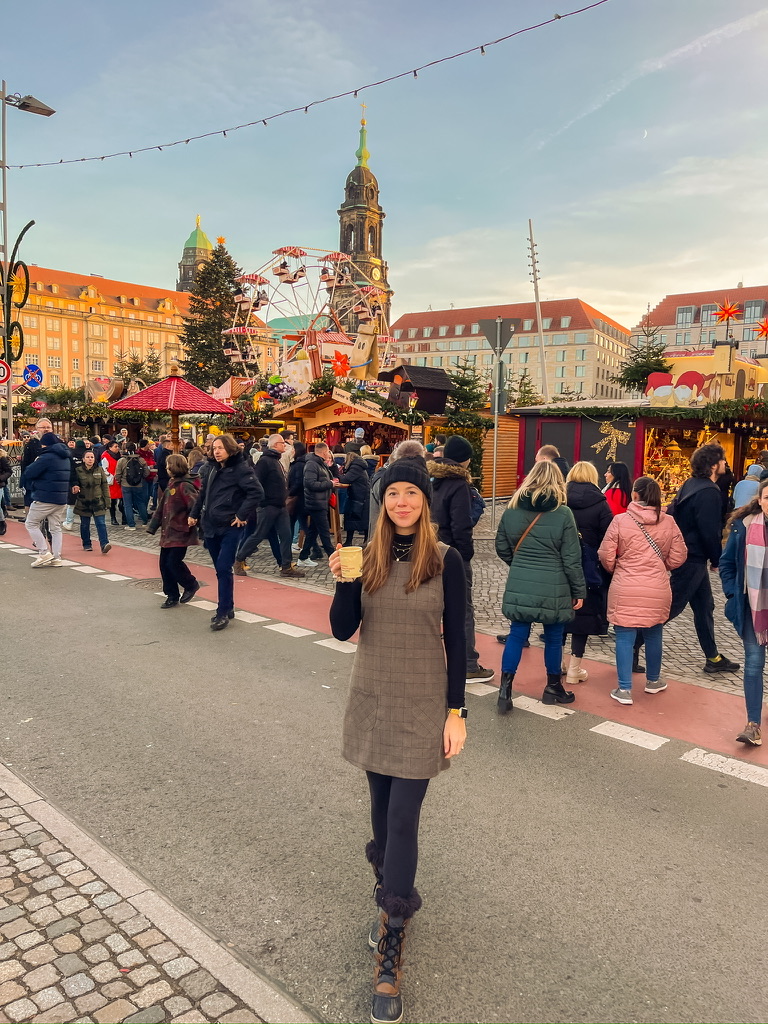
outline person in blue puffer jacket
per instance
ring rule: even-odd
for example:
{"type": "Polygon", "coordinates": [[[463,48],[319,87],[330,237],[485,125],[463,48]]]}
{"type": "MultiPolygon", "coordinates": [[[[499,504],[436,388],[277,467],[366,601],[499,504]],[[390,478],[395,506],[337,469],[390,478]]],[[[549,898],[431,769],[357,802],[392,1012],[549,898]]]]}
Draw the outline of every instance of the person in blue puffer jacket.
{"type": "MultiPolygon", "coordinates": [[[[48,431],[40,437],[41,453],[23,472],[21,486],[30,491],[32,500],[25,523],[29,535],[38,553],[38,557],[31,562],[32,568],[51,565],[61,566],[62,526],[72,482],[73,465],[68,447],[55,433],[48,431]],[[41,529],[42,522],[47,519],[51,537],[51,550],[41,529]]],[[[79,487],[75,486],[71,488],[76,494],[79,487]]]]}

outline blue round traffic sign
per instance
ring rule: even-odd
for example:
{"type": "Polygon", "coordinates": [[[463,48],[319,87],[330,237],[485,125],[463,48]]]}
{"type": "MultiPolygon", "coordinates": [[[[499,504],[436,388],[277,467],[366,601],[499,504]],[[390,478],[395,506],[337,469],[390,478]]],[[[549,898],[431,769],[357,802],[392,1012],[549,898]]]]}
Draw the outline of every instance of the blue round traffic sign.
{"type": "Polygon", "coordinates": [[[33,388],[41,386],[43,382],[43,372],[40,367],[34,364],[28,364],[23,371],[23,378],[26,385],[33,388]]]}

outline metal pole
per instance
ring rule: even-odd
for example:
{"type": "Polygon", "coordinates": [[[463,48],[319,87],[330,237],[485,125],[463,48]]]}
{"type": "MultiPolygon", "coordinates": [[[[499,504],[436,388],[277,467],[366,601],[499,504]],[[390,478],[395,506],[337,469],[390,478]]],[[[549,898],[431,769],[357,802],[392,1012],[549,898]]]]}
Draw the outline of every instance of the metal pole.
{"type": "Polygon", "coordinates": [[[533,280],[535,304],[540,346],[542,382],[542,393],[546,403],[549,399],[549,392],[546,369],[544,339],[538,283],[538,265],[531,218],[528,220],[531,266],[532,270],[531,275],[533,280]]]}
{"type": "Polygon", "coordinates": [[[492,393],[494,404],[494,428],[492,482],[492,512],[491,521],[492,529],[495,529],[496,523],[497,462],[498,456],[499,399],[501,335],[502,317],[496,317],[496,345],[494,367],[493,371],[494,375],[492,393]]]}
{"type": "MultiPolygon", "coordinates": [[[[7,106],[6,100],[7,92],[7,83],[3,79],[0,91],[0,127],[1,203],[3,223],[2,230],[2,239],[3,253],[2,258],[3,280],[3,357],[11,366],[9,338],[10,302],[5,300],[9,297],[9,283],[8,279],[10,270],[8,244],[7,181],[7,132],[6,128],[7,106]]],[[[12,397],[13,375],[12,371],[7,383],[6,400],[6,423],[8,441],[13,440],[13,418],[12,397]]]]}

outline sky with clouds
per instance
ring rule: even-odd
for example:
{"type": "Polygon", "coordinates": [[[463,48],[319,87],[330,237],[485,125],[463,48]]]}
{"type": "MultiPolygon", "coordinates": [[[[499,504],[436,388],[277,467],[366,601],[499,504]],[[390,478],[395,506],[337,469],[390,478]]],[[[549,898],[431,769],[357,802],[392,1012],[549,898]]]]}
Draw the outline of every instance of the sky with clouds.
{"type": "MultiPolygon", "coordinates": [[[[129,158],[8,171],[11,236],[29,219],[37,220],[22,255],[41,265],[173,289],[182,245],[199,213],[211,239],[223,234],[234,257],[246,270],[262,266],[276,247],[291,244],[330,249],[338,245],[337,211],[354,158],[362,98],[368,105],[370,165],[378,178],[385,212],[384,249],[395,294],[392,313],[530,299],[526,223],[532,218],[539,248],[542,298],[578,296],[630,327],[667,293],[768,282],[768,87],[768,6],[752,0],[611,0],[601,6],[403,80],[232,134],[129,158]]],[[[130,5],[81,0],[76,15],[59,0],[37,0],[33,23],[0,44],[0,71],[11,91],[34,94],[58,110],[49,120],[8,110],[9,165],[91,156],[164,143],[246,122],[380,79],[580,7],[585,1],[519,0],[376,0],[341,4],[304,0],[134,0],[130,5]]]]}

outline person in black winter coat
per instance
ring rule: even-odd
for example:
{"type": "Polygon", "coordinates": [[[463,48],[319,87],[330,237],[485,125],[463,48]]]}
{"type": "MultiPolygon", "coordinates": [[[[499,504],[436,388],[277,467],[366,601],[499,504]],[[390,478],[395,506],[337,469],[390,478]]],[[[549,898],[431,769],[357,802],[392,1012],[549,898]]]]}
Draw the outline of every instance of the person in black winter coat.
{"type": "Polygon", "coordinates": [[[672,601],[669,620],[680,614],[687,605],[691,605],[697,637],[706,659],[704,669],[706,673],[731,672],[739,671],[739,664],[719,654],[714,632],[714,605],[707,562],[716,570],[722,551],[722,496],[716,480],[724,473],[726,465],[724,448],[717,444],[706,444],[696,449],[691,459],[691,476],[682,486],[668,509],[681,531],[688,550],[687,562],[671,572],[672,601]]]}
{"type": "Polygon", "coordinates": [[[360,446],[352,442],[345,445],[346,459],[342,482],[348,485],[344,517],[344,526],[346,533],[345,545],[352,545],[355,532],[362,532],[364,545],[367,541],[371,484],[366,462],[359,454],[360,446]]]}
{"type": "Polygon", "coordinates": [[[274,434],[269,437],[266,449],[255,465],[254,472],[264,492],[257,514],[256,530],[241,542],[236,558],[243,573],[247,568],[244,563],[272,531],[276,532],[279,547],[281,575],[301,578],[305,574],[292,566],[290,517],[286,506],[287,496],[287,480],[281,461],[287,443],[281,434],[274,434]]]}
{"type": "Polygon", "coordinates": [[[297,521],[301,524],[301,528],[305,530],[304,489],[303,480],[307,454],[306,445],[301,442],[293,442],[294,456],[290,466],[288,477],[288,504],[292,534],[295,529],[295,525],[297,521]]]}
{"type": "Polygon", "coordinates": [[[72,462],[68,447],[52,432],[46,431],[40,439],[41,453],[34,462],[23,471],[21,482],[23,488],[30,493],[31,501],[25,524],[31,539],[39,556],[31,563],[32,567],[51,565],[61,565],[62,539],[62,527],[71,486],[72,462]],[[47,519],[51,537],[51,551],[41,529],[41,524],[47,519]]]}
{"type": "Polygon", "coordinates": [[[218,586],[218,607],[210,625],[214,631],[223,630],[234,616],[234,587],[233,566],[244,528],[249,516],[255,512],[263,498],[263,490],[253,471],[253,467],[244,458],[235,439],[229,434],[218,436],[213,442],[212,451],[215,464],[208,472],[189,517],[189,526],[197,525],[201,518],[205,544],[216,570],[218,586]]]}
{"type": "Polygon", "coordinates": [[[433,497],[431,508],[431,518],[438,526],[438,540],[456,548],[462,557],[466,581],[466,619],[465,624],[467,667],[466,682],[487,682],[493,679],[495,674],[493,670],[483,668],[479,663],[479,655],[475,646],[475,626],[472,587],[473,576],[471,562],[474,555],[470,463],[473,453],[471,444],[461,435],[450,435],[444,447],[444,456],[427,462],[427,468],[432,481],[433,497]]]}
{"type": "Polygon", "coordinates": [[[316,444],[314,453],[307,455],[303,479],[305,512],[309,519],[309,526],[305,535],[304,545],[298,559],[298,566],[311,568],[314,564],[309,557],[313,546],[319,538],[326,555],[330,556],[335,549],[330,535],[329,502],[333,487],[334,476],[326,461],[330,454],[327,444],[316,444]]]}
{"type": "Polygon", "coordinates": [[[580,666],[585,651],[588,636],[607,634],[607,590],[609,582],[599,562],[597,551],[614,517],[605,496],[598,485],[599,476],[596,467],[590,462],[582,461],[575,464],[567,475],[567,505],[573,512],[580,537],[582,550],[582,561],[587,589],[587,595],[581,607],[575,612],[573,620],[565,627],[565,634],[571,633],[571,657],[567,672],[566,685],[585,681],[588,677],[587,671],[580,666]]]}

